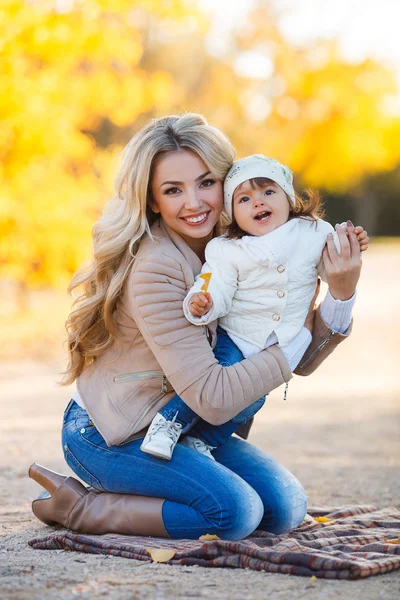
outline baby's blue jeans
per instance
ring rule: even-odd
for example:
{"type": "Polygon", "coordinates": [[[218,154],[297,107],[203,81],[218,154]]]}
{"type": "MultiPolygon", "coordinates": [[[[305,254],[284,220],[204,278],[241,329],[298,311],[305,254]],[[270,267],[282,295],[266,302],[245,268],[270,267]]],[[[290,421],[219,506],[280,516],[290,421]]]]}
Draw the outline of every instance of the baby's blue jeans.
{"type": "MultiPolygon", "coordinates": [[[[197,437],[207,444],[216,448],[223,444],[239,427],[240,425],[245,423],[257,413],[265,403],[265,397],[261,398],[257,400],[229,421],[219,426],[211,425],[202,419],[188,406],[184,402],[177,394],[159,411],[167,420],[172,420],[175,416],[175,420],[182,425],[182,434],[190,433],[191,436],[197,437]]],[[[223,366],[230,366],[243,360],[243,354],[222,328],[218,327],[217,332],[217,343],[214,349],[214,353],[219,363],[223,366]]]]}

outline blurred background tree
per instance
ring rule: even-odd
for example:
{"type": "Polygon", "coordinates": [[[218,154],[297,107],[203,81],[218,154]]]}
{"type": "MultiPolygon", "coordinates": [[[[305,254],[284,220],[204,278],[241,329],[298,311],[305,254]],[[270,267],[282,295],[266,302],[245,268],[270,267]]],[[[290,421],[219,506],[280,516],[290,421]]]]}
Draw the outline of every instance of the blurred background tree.
{"type": "Polygon", "coordinates": [[[335,41],[320,41],[301,49],[290,44],[280,33],[271,1],[257,2],[240,27],[233,30],[225,47],[216,54],[207,42],[212,23],[195,1],[175,0],[3,0],[0,9],[0,148],[2,163],[0,170],[0,280],[15,281],[22,293],[27,288],[49,286],[64,289],[76,268],[90,255],[91,228],[110,194],[119,152],[132,135],[150,118],[174,112],[198,111],[230,136],[240,156],[256,152],[274,156],[295,170],[297,189],[307,186],[319,187],[325,195],[329,219],[335,222],[350,218],[376,235],[400,235],[400,219],[397,200],[400,190],[399,116],[390,115],[390,100],[397,90],[394,72],[370,58],[352,65],[341,58],[335,41]]]}

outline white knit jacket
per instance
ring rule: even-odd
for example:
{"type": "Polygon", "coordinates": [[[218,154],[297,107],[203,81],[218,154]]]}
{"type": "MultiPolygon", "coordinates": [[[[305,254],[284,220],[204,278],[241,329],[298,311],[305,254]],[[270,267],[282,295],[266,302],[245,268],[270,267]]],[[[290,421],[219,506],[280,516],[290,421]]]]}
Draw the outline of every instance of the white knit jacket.
{"type": "Polygon", "coordinates": [[[326,281],[322,258],[322,251],[329,233],[333,233],[336,246],[339,252],[340,246],[336,232],[330,224],[320,219],[316,221],[295,218],[262,237],[248,236],[233,240],[223,236],[214,239],[207,245],[205,254],[206,262],[203,266],[202,273],[212,273],[208,290],[213,300],[213,306],[207,314],[201,317],[192,316],[188,308],[191,297],[201,289],[205,281],[197,277],[184,302],[184,314],[192,324],[205,325],[219,318],[219,323],[228,333],[254,345],[261,350],[265,347],[268,336],[274,331],[281,346],[293,339],[303,326],[316,287],[317,275],[326,281]]]}

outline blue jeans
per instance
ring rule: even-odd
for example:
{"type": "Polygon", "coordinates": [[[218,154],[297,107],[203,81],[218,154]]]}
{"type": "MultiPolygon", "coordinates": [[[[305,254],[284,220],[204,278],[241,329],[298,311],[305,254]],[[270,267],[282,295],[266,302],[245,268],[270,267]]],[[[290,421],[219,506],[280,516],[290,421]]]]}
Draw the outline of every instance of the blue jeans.
{"type": "Polygon", "coordinates": [[[190,448],[178,444],[170,462],[162,461],[140,450],[141,438],[116,446],[109,447],[90,419],[86,411],[71,401],[65,409],[62,433],[63,450],[66,461],[79,478],[97,490],[165,498],[162,510],[163,524],[171,538],[197,539],[205,533],[218,535],[221,539],[232,540],[243,539],[258,528],[277,534],[291,531],[301,523],[306,513],[306,496],[303,488],[297,479],[274,459],[249,443],[232,436],[224,444],[214,451],[215,462],[190,448]]]}
{"type": "MultiPolygon", "coordinates": [[[[257,413],[265,403],[265,397],[260,398],[229,421],[221,425],[217,426],[210,424],[202,419],[188,406],[184,402],[177,394],[159,411],[167,420],[171,420],[175,417],[177,422],[181,424],[183,434],[190,432],[190,435],[197,437],[207,444],[216,448],[223,444],[239,427],[240,425],[245,423],[257,413]]],[[[243,354],[222,328],[218,327],[217,332],[218,334],[216,347],[214,349],[214,353],[219,363],[223,366],[230,366],[243,360],[243,354]]]]}

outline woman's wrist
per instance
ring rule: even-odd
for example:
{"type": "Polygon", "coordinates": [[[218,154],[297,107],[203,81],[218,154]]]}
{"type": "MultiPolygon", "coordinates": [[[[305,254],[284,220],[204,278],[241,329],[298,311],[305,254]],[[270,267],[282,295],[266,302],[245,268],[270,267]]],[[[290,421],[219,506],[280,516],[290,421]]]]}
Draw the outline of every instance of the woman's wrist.
{"type": "Polygon", "coordinates": [[[330,287],[329,286],[329,291],[331,295],[334,300],[347,301],[351,299],[354,295],[356,290],[357,289],[353,287],[346,289],[340,288],[342,289],[337,289],[330,287]]]}
{"type": "Polygon", "coordinates": [[[352,311],[355,303],[356,293],[349,299],[345,301],[333,298],[329,289],[326,295],[320,306],[320,314],[324,322],[332,331],[342,333],[342,334],[346,332],[351,322],[352,316],[352,311]]]}

